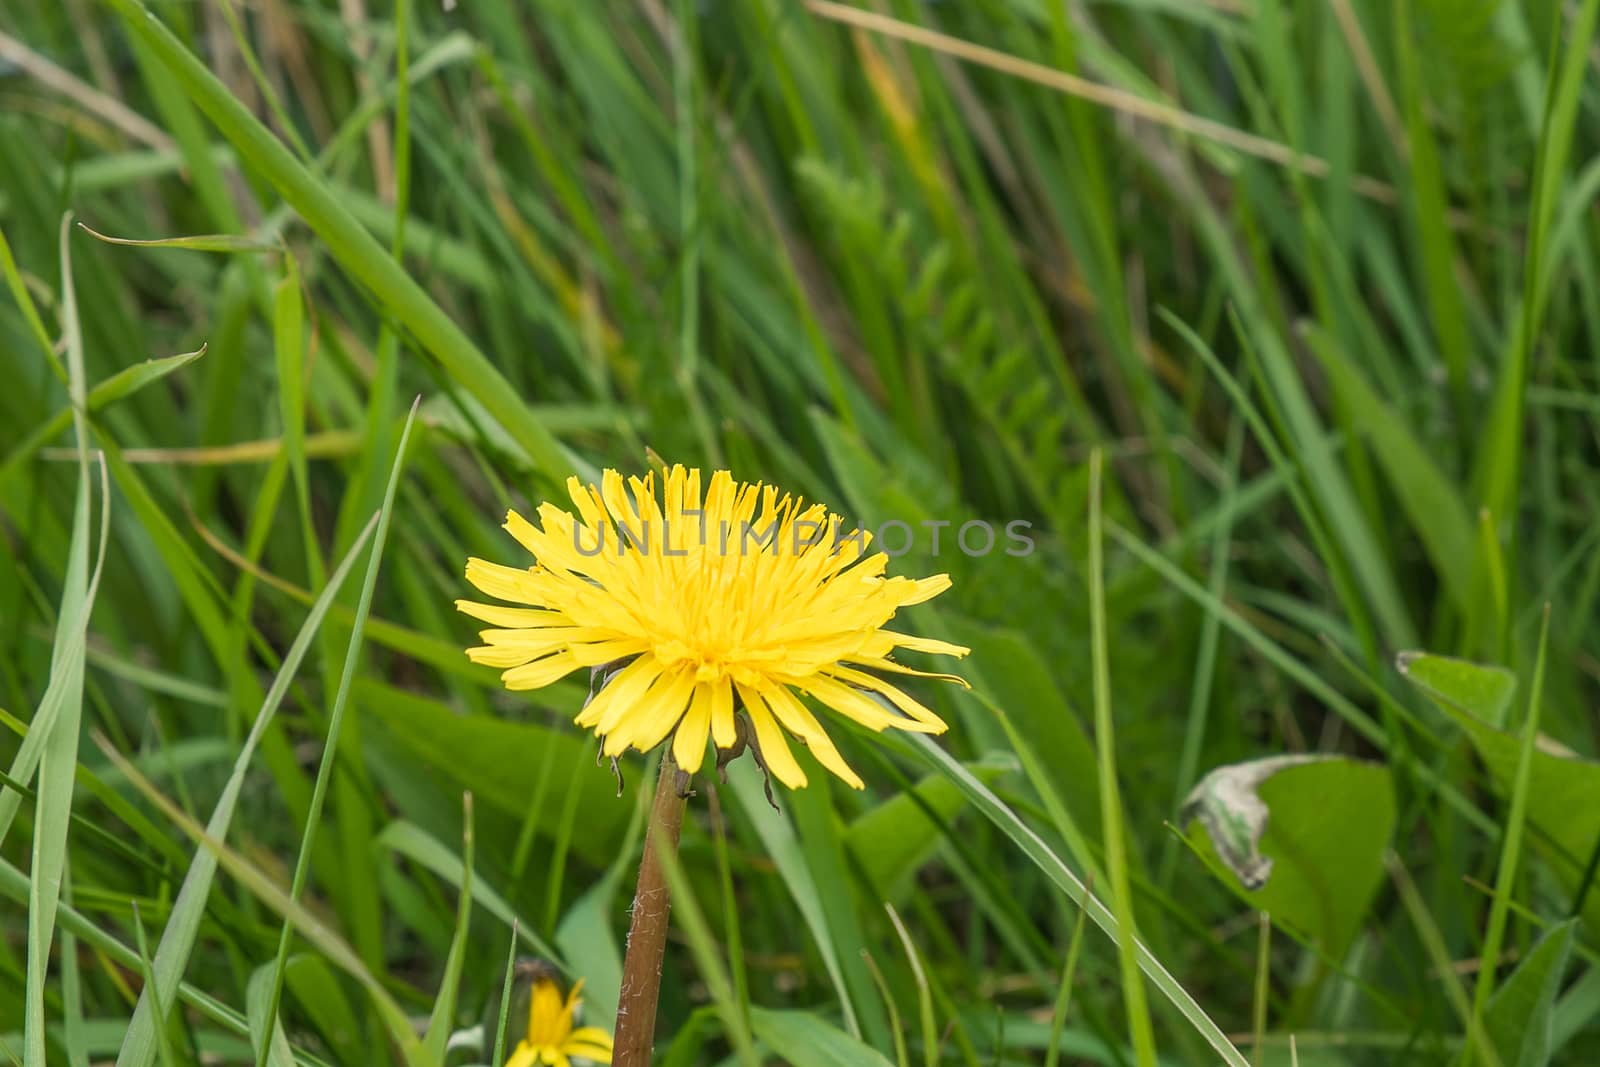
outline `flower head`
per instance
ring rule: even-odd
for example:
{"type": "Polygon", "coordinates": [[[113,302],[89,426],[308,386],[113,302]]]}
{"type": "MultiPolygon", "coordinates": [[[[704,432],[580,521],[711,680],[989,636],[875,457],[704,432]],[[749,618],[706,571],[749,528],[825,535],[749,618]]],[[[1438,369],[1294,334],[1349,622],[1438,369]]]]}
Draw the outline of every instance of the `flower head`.
{"type": "Polygon", "coordinates": [[[757,753],[771,773],[791,788],[806,785],[806,776],[788,747],[784,731],[808,745],[822,765],[856,788],[862,787],[798,692],[869,728],[939,733],[947,727],[936,714],[875,672],[962,680],[910,669],[891,658],[896,648],[962,657],[969,649],[884,628],[899,608],[928,600],[951,585],[945,574],[919,579],[885,576],[887,556],[867,553],[868,533],[849,530],[821,504],[808,505],[767,485],[737,483],[726,470],[712,473],[702,498],[701,473],[678,466],[666,471],[659,500],[654,475],[627,480],[607,469],[598,487],[567,482],[577,517],[549,502],[539,506],[537,526],[512,510],[504,526],[534,557],[533,565],[517,568],[470,558],[465,576],[479,590],[516,608],[458,600],[458,609],[495,627],[481,632],[484,645],[467,650],[473,661],[501,668],[508,690],[538,689],[587,666],[603,684],[575,720],[604,738],[604,753],[614,757],[630,747],[647,752],[672,734],[672,755],[691,775],[702,766],[708,736],[719,751],[733,751],[741,739],[737,709],[747,715],[757,753]]]}
{"type": "Polygon", "coordinates": [[[534,978],[529,1003],[529,1016],[526,1034],[503,1067],[569,1067],[572,1057],[607,1064],[612,1061],[613,1039],[598,1027],[573,1028],[575,1010],[581,1002],[579,996],[583,983],[579,978],[564,999],[553,976],[541,973],[534,978]]]}

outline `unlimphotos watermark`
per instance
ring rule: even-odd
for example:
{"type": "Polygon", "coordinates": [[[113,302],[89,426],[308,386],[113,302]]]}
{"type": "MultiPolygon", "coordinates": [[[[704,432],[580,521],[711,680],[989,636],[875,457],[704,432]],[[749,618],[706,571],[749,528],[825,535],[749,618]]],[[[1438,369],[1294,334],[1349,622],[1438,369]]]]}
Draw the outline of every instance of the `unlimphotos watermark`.
{"type": "Polygon", "coordinates": [[[712,531],[702,510],[685,508],[683,514],[691,519],[688,532],[664,519],[654,531],[649,520],[640,520],[637,529],[619,521],[609,538],[606,525],[594,530],[592,540],[586,540],[586,529],[573,524],[573,546],[580,556],[594,558],[609,550],[619,556],[629,551],[666,556],[688,556],[693,548],[713,547],[721,554],[801,554],[819,544],[838,552],[853,544],[857,553],[865,553],[869,544],[891,558],[906,556],[922,547],[928,555],[938,556],[953,546],[966,556],[978,559],[999,551],[1010,557],[1028,556],[1036,549],[1030,521],[1018,519],[998,525],[980,518],[964,521],[925,519],[915,524],[899,519],[884,520],[869,532],[861,526],[850,527],[837,515],[828,523],[800,518],[783,525],[776,517],[764,527],[749,520],[734,524],[722,519],[712,531]]]}

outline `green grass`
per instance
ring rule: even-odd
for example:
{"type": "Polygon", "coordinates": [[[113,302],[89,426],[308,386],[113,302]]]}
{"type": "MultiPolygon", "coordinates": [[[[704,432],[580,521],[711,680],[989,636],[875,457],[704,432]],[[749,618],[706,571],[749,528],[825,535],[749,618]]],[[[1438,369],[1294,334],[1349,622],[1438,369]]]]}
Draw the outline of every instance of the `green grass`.
{"type": "Polygon", "coordinates": [[[953,591],[908,613],[907,629],[971,645],[970,691],[912,683],[953,727],[930,745],[834,730],[865,791],[823,781],[768,808],[753,766],[691,801],[674,880],[683,902],[666,962],[658,1063],[1263,1064],[1315,1066],[1600,1062],[1599,843],[1553,823],[1546,739],[1600,757],[1600,332],[1598,0],[967,2],[750,0],[495,4],[14,0],[0,15],[0,720],[0,1061],[33,1064],[426,1064],[503,1002],[508,942],[587,982],[586,1022],[613,1023],[647,761],[623,759],[624,797],[571,722],[583,684],[513,695],[461,654],[477,628],[452,610],[467,555],[511,559],[499,521],[608,466],[640,473],[657,457],[777,482],[872,526],[901,519],[919,533],[896,573],[951,573],[953,591]],[[1215,766],[1295,753],[1339,754],[1386,766],[1398,814],[1387,869],[1350,945],[1324,946],[1206,867],[1174,821],[1189,790],[1215,766]],[[1406,681],[1394,657],[1416,649],[1507,668],[1516,688],[1445,707],[1406,681]],[[954,539],[975,518],[1001,531],[998,550],[972,557],[954,539]],[[1028,522],[1032,553],[1004,553],[1010,521],[1028,522]]]}

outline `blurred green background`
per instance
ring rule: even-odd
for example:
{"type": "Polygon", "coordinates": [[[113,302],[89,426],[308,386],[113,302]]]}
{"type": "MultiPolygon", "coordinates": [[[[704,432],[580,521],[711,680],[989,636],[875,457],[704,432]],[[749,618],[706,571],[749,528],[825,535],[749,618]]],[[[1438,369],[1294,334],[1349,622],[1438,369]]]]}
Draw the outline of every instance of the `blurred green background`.
{"type": "Polygon", "coordinates": [[[953,592],[909,613],[915,631],[971,645],[971,694],[918,689],[950,722],[950,763],[836,728],[866,792],[822,780],[767,809],[752,767],[694,801],[682,853],[704,926],[669,946],[659,1036],[676,1064],[719,1062],[753,1036],[780,1063],[1144,1063],[1143,1019],[1168,1065],[1217,1061],[1159,984],[1135,994],[1111,939],[1078,929],[1077,904],[1019,829],[1136,920],[1151,953],[1255,1063],[1337,1064],[1597,1062],[1600,989],[1593,930],[1553,926],[1593,905],[1600,783],[1589,762],[1535,756],[1534,731],[1592,758],[1600,687],[1600,232],[1595,0],[1121,0],[489,2],[249,1],[13,0],[0,9],[0,220],[10,297],[0,301],[0,702],[8,786],[0,832],[0,1036],[20,1063],[30,1002],[48,1019],[49,1063],[254,1062],[247,1035],[265,1032],[283,919],[269,887],[291,883],[331,719],[343,722],[300,898],[322,932],[288,942],[279,1062],[378,1063],[400,1055],[382,1000],[440,1034],[470,1027],[498,994],[514,915],[526,950],[588,978],[589,1020],[609,1026],[647,782],[643,758],[623,760],[624,797],[571,721],[583,684],[513,695],[462,655],[476,628],[453,611],[465,557],[519,558],[498,522],[606,466],[642,474],[650,455],[780,484],[873,527],[897,519],[920,531],[895,573],[951,573],[953,592]],[[1214,766],[1307,752],[1378,763],[1378,784],[1338,774],[1265,790],[1301,880],[1254,899],[1180,840],[1180,803],[1214,766]],[[397,469],[382,561],[346,701],[339,699],[366,555],[331,599],[253,759],[234,765],[313,602],[383,500],[397,469]],[[207,851],[150,802],[109,748],[201,825],[232,789],[236,862],[185,909],[177,892],[207,851]],[[126,1045],[147,943],[191,983],[167,1024],[126,1045]],[[1035,552],[968,556],[951,535],[970,520],[1029,523],[1035,552]],[[1396,653],[1420,649],[1506,668],[1412,687],[1396,668],[1396,653]],[[462,923],[465,790],[473,793],[472,912],[462,923]],[[1105,606],[1106,685],[1094,679],[1092,615],[1105,606]],[[1104,457],[1103,517],[1090,515],[1094,451],[1104,457]],[[408,450],[395,467],[406,409],[421,395],[408,450]],[[83,396],[84,465],[69,396],[83,396]],[[1463,710],[1509,731],[1480,735],[1463,710]]]}

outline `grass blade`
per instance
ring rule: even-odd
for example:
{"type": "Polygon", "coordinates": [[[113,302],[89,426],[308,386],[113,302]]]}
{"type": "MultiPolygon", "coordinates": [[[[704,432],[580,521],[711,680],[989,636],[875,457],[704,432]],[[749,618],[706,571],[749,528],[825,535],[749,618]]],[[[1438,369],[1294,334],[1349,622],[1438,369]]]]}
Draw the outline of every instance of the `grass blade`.
{"type": "Polygon", "coordinates": [[[328,960],[354,978],[369,993],[379,1018],[391,1038],[402,1051],[409,1067],[433,1067],[425,1057],[408,1018],[388,990],[364,965],[349,945],[304,907],[290,900],[286,892],[261,871],[190,817],[164,795],[103,737],[95,738],[108,759],[124,774],[139,792],[200,846],[199,851],[210,858],[213,870],[219,865],[271,909],[292,920],[297,928],[328,960]]]}
{"type": "Polygon", "coordinates": [[[846,1028],[852,1035],[859,1036],[860,1030],[836,952],[832,926],[820,892],[789,818],[767,805],[757,770],[744,761],[736,761],[727,768],[731,790],[747,818],[753,825],[766,853],[778,869],[809,931],[843,1009],[846,1028]]]}
{"type": "Polygon", "coordinates": [[[1052,1015],[1049,1041],[1044,1067],[1057,1067],[1060,1050],[1060,1041],[1066,1018],[1070,1007],[1073,984],[1083,938],[1087,909],[1079,908],[1062,973],[1061,982],[1052,1015]]]}
{"type": "MultiPolygon", "coordinates": [[[[66,863],[71,810],[83,700],[87,626],[101,572],[109,530],[109,487],[103,464],[100,552],[91,578],[88,565],[91,498],[83,341],[78,318],[69,241],[71,214],[61,219],[62,314],[69,380],[76,429],[79,469],[71,536],[48,685],[23,744],[13,763],[13,779],[23,784],[32,776],[34,759],[39,771],[30,873],[24,1018],[24,1061],[27,1067],[45,1067],[45,981],[66,863]]],[[[0,797],[0,840],[4,835],[21,799],[15,790],[6,789],[0,797]]]]}
{"type": "MultiPolygon", "coordinates": [[[[954,782],[982,815],[997,826],[1070,900],[1087,911],[1090,919],[1113,941],[1119,940],[1118,918],[1097,897],[1093,896],[1061,858],[1015,812],[947,752],[921,734],[903,741],[922,761],[954,782]]],[[[1133,947],[1139,968],[1229,1067],[1250,1067],[1247,1061],[1227,1036],[1146,946],[1134,938],[1133,947]]]]}
{"type": "MultiPolygon", "coordinates": [[[[64,930],[69,930],[85,944],[115,963],[134,972],[141,972],[141,958],[136,948],[125,944],[96,925],[70,905],[63,903],[58,912],[59,925],[64,930]]],[[[238,1035],[247,1036],[250,1030],[244,1017],[209,994],[184,981],[178,988],[178,998],[195,1009],[199,1015],[238,1035]]],[[[30,891],[27,875],[6,861],[0,859],[0,894],[14,902],[25,902],[30,891]]],[[[316,1063],[303,1057],[301,1062],[316,1063]]]]}
{"type": "MultiPolygon", "coordinates": [[[[460,884],[465,880],[465,863],[440,842],[415,825],[402,821],[395,821],[387,825],[374,839],[375,848],[388,850],[432,872],[443,880],[460,884]]],[[[518,930],[520,939],[529,949],[558,966],[565,966],[562,956],[521,919],[501,894],[480,877],[472,879],[471,888],[475,904],[507,925],[518,930]]]]}
{"type": "Polygon", "coordinates": [[[1525,396],[1530,364],[1548,296],[1546,281],[1552,272],[1545,262],[1549,233],[1567,166],[1589,62],[1589,50],[1600,15],[1600,0],[1587,0],[1569,28],[1558,15],[1553,26],[1552,59],[1564,39],[1566,46],[1557,70],[1554,61],[1547,87],[1532,186],[1524,263],[1524,281],[1519,318],[1496,390],[1478,457],[1477,483],[1480,503],[1502,523],[1511,520],[1517,496],[1525,415],[1525,396]]]}
{"type": "Polygon", "coordinates": [[[1424,92],[1410,3],[1394,3],[1394,37],[1410,158],[1411,198],[1423,259],[1422,273],[1439,352],[1448,371],[1453,396],[1463,419],[1467,415],[1469,348],[1460,290],[1453,277],[1457,250],[1448,223],[1447,192],[1434,136],[1424,113],[1424,92]]]}
{"type": "MultiPolygon", "coordinates": [[[[203,344],[198,350],[167,357],[150,359],[125,368],[95,385],[87,394],[87,411],[94,413],[132,394],[201,357],[207,349],[203,344]]],[[[72,420],[73,411],[70,406],[60,410],[13,449],[0,464],[0,482],[5,481],[19,465],[66,428],[72,420]]]]}
{"type": "Polygon", "coordinates": [[[1476,607],[1473,578],[1475,553],[1473,524],[1465,502],[1434,461],[1427,448],[1413,435],[1404,419],[1386,403],[1330,335],[1314,326],[1306,333],[1311,346],[1354,417],[1357,428],[1369,437],[1376,457],[1458,611],[1468,617],[1476,607]]]}
{"type": "MultiPolygon", "coordinates": [[[[166,1014],[158,993],[155,989],[153,965],[148,950],[147,937],[144,924],[137,901],[132,901],[133,922],[142,976],[145,987],[152,990],[157,1017],[165,1020],[166,1014]]],[[[175,1061],[168,1028],[163,1024],[157,1031],[158,1061],[161,1067],[174,1067],[175,1061]]]]}
{"type": "Polygon", "coordinates": [[[909,1067],[909,1061],[902,1021],[891,991],[884,976],[869,952],[863,951],[863,957],[871,973],[879,993],[885,1004],[888,1015],[895,1053],[895,1062],[898,1067],[909,1067]]]}
{"type": "MultiPolygon", "coordinates": [[[[61,950],[61,969],[63,1042],[66,1048],[68,1067],[89,1067],[89,1054],[85,1048],[82,1035],[85,1028],[82,973],[78,955],[78,939],[69,929],[60,924],[61,950]]],[[[71,871],[70,866],[64,870],[62,891],[58,908],[71,906],[73,902],[71,871]]]]}
{"type": "Polygon", "coordinates": [[[490,1063],[493,1067],[499,1067],[506,1062],[505,1054],[507,1035],[510,1024],[508,1015],[515,975],[516,952],[520,923],[513,920],[500,996],[498,1012],[493,1016],[496,1021],[493,1048],[493,1053],[490,1063]]]}
{"type": "Polygon", "coordinates": [[[1442,936],[1412,878],[1397,855],[1391,852],[1387,858],[1390,873],[1402,902],[1416,927],[1419,937],[1435,972],[1436,981],[1443,987],[1446,997],[1468,1034],[1467,1050],[1475,1049],[1487,1067],[1503,1067],[1494,1046],[1457,979],[1452,959],[1442,936]]]}
{"type": "MultiPolygon", "coordinates": [[[[172,992],[185,969],[196,941],[218,862],[217,856],[205,847],[197,850],[181,888],[156,953],[152,982],[141,994],[117,1059],[117,1067],[151,1067],[156,1051],[156,1032],[162,1022],[154,1016],[153,994],[171,1004],[172,992]]],[[[308,614],[264,700],[206,828],[205,837],[220,841],[226,834],[253,755],[308,650],[326,613],[381,516],[375,515],[332,576],[308,614]]],[[[126,760],[118,759],[134,782],[144,781],[126,760]]]]}
{"type": "MultiPolygon", "coordinates": [[[[344,715],[353,681],[393,513],[394,501],[420,396],[414,400],[398,444],[382,506],[367,529],[374,532],[374,542],[351,625],[351,633],[337,690],[331,710],[327,735],[312,792],[308,812],[289,892],[290,901],[298,901],[308,875],[318,828],[335,761],[344,715]]],[[[269,1018],[276,1020],[291,937],[291,925],[286,921],[280,933],[267,1008],[269,1018]]],[[[262,1067],[266,1050],[264,1046],[257,1051],[257,1067],[262,1067]]],[[[352,547],[347,564],[364,539],[364,534],[352,547]]],[[[330,588],[340,583],[330,581],[330,588]]]]}
{"type": "Polygon", "coordinates": [[[4,274],[8,289],[11,293],[29,328],[30,333],[53,368],[60,369],[54,346],[18,267],[4,230],[0,228],[0,273],[4,274]]]}
{"type": "Polygon", "coordinates": [[[1266,1029],[1270,984],[1270,964],[1271,918],[1267,912],[1263,911],[1258,914],[1258,925],[1259,929],[1252,1017],[1252,1048],[1259,1067],[1264,1048],[1264,1036],[1266,1029]]]}
{"type": "Polygon", "coordinates": [[[1102,482],[1103,454],[1097,447],[1090,456],[1089,543],[1090,616],[1093,665],[1094,712],[1105,857],[1116,918],[1122,989],[1133,1048],[1140,1067],[1153,1067],[1156,1061],[1154,1034],[1136,953],[1137,937],[1125,846],[1122,805],[1118,783],[1107,646],[1103,556],[1102,482]]]}
{"type": "Polygon", "coordinates": [[[268,1012],[273,967],[263,964],[253,971],[246,990],[247,1019],[249,1023],[251,1044],[259,1050],[265,1049],[264,1062],[270,1067],[293,1067],[294,1057],[283,1028],[273,1013],[268,1012]]]}
{"type": "Polygon", "coordinates": [[[1522,842],[1527,824],[1528,795],[1531,781],[1532,756],[1538,739],[1549,624],[1549,610],[1547,605],[1542,621],[1536,661],[1524,720],[1518,758],[1491,907],[1481,952],[1482,961],[1475,988],[1472,1011],[1475,1024],[1481,1027],[1494,990],[1495,980],[1520,858],[1522,842]]]}
{"type": "Polygon", "coordinates": [[[439,1063],[443,1063],[457,1003],[461,976],[468,944],[472,906],[474,841],[472,793],[463,793],[463,863],[459,889],[457,925],[447,958],[440,990],[436,994],[436,1002],[423,1043],[424,1051],[439,1063]]]}
{"type": "Polygon", "coordinates": [[[153,239],[136,239],[115,237],[99,232],[80,222],[79,227],[97,239],[108,244],[149,248],[166,248],[225,253],[258,252],[280,251],[280,245],[254,240],[243,236],[228,234],[195,235],[153,239]]]}
{"type": "MultiPolygon", "coordinates": [[[[940,1051],[933,1005],[928,980],[920,957],[901,918],[893,906],[886,902],[884,906],[906,953],[918,994],[919,1015],[924,1052],[925,1067],[937,1067],[940,1051]]],[[[888,991],[884,990],[886,999],[888,991]]]]}
{"type": "Polygon", "coordinates": [[[574,467],[554,437],[530,413],[522,397],[471,340],[341,204],[324,182],[304,166],[139,0],[107,0],[122,16],[127,27],[161,62],[187,95],[213,122],[247,162],[272,183],[348,271],[374,293],[388,312],[410,329],[420,343],[435,356],[448,377],[477,399],[527,452],[537,467],[553,478],[574,467]]]}

